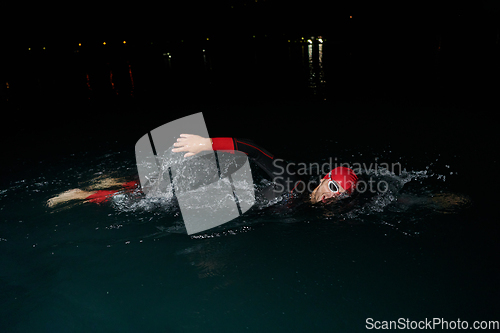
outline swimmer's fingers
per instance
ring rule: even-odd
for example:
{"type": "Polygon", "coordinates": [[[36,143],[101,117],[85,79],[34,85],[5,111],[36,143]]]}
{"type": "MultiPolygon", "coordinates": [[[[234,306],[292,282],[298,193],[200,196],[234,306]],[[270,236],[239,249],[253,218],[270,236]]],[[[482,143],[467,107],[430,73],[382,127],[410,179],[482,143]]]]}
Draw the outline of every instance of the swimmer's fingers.
{"type": "MultiPolygon", "coordinates": [[[[180,147],[189,146],[189,145],[193,140],[195,136],[196,135],[188,134],[181,134],[179,138],[177,138],[177,142],[174,143],[174,147],[180,147]]],[[[177,151],[181,151],[183,150],[179,150],[177,151]]],[[[197,135],[196,137],[198,137],[197,135]]]]}
{"type": "Polygon", "coordinates": [[[189,146],[183,146],[183,144],[179,143],[175,143],[174,146],[179,147],[181,148],[176,148],[172,149],[172,152],[188,152],[183,156],[186,157],[193,156],[197,154],[197,152],[192,152],[189,146]]]}
{"type": "Polygon", "coordinates": [[[197,135],[187,134],[180,134],[180,136],[181,137],[177,138],[177,142],[173,145],[177,145],[181,143],[187,143],[197,139],[197,138],[201,138],[201,137],[197,135]]]}
{"type": "Polygon", "coordinates": [[[172,149],[172,152],[183,152],[187,151],[187,153],[183,155],[185,156],[183,157],[188,157],[196,155],[199,152],[192,152],[187,148],[179,148],[175,149],[172,149]]]}
{"type": "Polygon", "coordinates": [[[185,143],[177,142],[179,143],[174,143],[174,147],[178,147],[171,150],[174,152],[178,152],[189,151],[189,146],[185,143]]]}
{"type": "Polygon", "coordinates": [[[177,152],[188,151],[189,147],[188,143],[185,138],[179,138],[176,140],[178,141],[173,144],[174,147],[178,147],[171,150],[174,152],[177,152]]]}
{"type": "MultiPolygon", "coordinates": [[[[177,142],[172,146],[177,147],[184,147],[185,145],[186,144],[181,142],[177,142]]],[[[180,148],[175,148],[178,149],[182,149],[180,148]]]]}

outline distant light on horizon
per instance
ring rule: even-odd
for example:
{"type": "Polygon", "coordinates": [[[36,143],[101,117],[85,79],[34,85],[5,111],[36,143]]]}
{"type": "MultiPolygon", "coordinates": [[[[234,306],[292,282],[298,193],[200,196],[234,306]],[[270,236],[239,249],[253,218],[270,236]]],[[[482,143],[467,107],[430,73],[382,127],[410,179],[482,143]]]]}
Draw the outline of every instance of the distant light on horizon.
{"type": "Polygon", "coordinates": [[[124,44],[128,43],[124,40],[123,43],[124,44]]]}
{"type": "Polygon", "coordinates": [[[349,17],[352,19],[352,16],[349,17]]]}
{"type": "Polygon", "coordinates": [[[103,45],[106,45],[106,42],[103,42],[103,45]]]}

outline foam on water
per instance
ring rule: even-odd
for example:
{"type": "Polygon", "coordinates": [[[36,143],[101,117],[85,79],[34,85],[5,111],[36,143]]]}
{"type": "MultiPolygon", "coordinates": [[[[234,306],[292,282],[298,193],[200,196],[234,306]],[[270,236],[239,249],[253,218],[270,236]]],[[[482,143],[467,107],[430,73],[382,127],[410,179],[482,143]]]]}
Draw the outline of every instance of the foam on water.
{"type": "Polygon", "coordinates": [[[376,213],[383,212],[387,206],[397,201],[401,191],[406,184],[413,181],[423,184],[423,180],[428,179],[430,175],[426,170],[422,171],[407,171],[406,169],[401,172],[401,175],[397,175],[387,170],[381,170],[377,171],[369,170],[369,172],[364,171],[361,169],[356,169],[355,172],[362,177],[368,178],[376,184],[372,187],[376,190],[372,192],[371,191],[372,197],[360,207],[353,210],[347,213],[347,217],[354,218],[364,215],[370,215],[376,213]],[[380,186],[379,184],[384,184],[380,186]]]}
{"type": "MultiPolygon", "coordinates": [[[[227,187],[228,179],[223,177],[220,182],[215,182],[219,179],[219,174],[216,168],[214,168],[213,160],[202,158],[184,158],[180,153],[172,153],[170,148],[164,155],[158,158],[160,167],[159,174],[153,173],[148,179],[148,190],[146,196],[138,196],[137,193],[130,195],[124,193],[113,197],[113,203],[115,208],[121,211],[154,211],[160,208],[167,211],[171,211],[176,203],[175,199],[183,201],[184,206],[188,208],[207,207],[215,210],[225,206],[225,200],[233,200],[233,196],[228,195],[215,201],[205,202],[202,207],[196,199],[210,192],[203,182],[211,184],[212,189],[227,187]],[[176,171],[173,175],[172,181],[174,185],[173,192],[170,188],[170,171],[174,167],[176,171]],[[193,196],[193,191],[200,195],[193,196]],[[165,189],[165,182],[169,183],[165,189]],[[189,163],[185,162],[189,159],[189,163]],[[193,176],[195,173],[197,177],[193,176]]],[[[250,189],[251,187],[246,180],[234,180],[232,184],[238,193],[238,200],[249,205],[253,203],[253,193],[250,189]]],[[[222,175],[229,169],[233,167],[237,169],[239,161],[235,158],[231,163],[224,165],[224,170],[220,170],[222,175]]]]}

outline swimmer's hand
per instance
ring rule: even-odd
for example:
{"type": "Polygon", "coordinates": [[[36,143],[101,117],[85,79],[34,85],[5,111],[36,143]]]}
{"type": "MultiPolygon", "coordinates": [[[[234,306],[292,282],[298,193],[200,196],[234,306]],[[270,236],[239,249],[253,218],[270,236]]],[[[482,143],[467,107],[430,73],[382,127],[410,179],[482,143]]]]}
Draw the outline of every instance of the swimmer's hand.
{"type": "Polygon", "coordinates": [[[176,143],[174,143],[174,147],[178,147],[173,149],[172,148],[172,152],[186,152],[183,157],[188,157],[193,156],[203,151],[212,150],[212,143],[210,138],[205,138],[198,135],[186,134],[181,134],[176,143]]]}

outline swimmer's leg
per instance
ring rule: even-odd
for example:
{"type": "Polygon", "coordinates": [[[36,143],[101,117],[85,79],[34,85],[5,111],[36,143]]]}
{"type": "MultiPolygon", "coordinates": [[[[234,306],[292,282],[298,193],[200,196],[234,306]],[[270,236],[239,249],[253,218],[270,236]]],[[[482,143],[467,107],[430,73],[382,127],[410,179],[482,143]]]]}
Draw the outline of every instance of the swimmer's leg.
{"type": "Polygon", "coordinates": [[[98,191],[86,191],[79,189],[73,189],[64,192],[52,198],[47,201],[47,206],[49,207],[53,207],[60,204],[73,200],[83,200],[90,196],[94,194],[98,191]]]}
{"type": "Polygon", "coordinates": [[[431,199],[433,203],[437,205],[440,212],[445,214],[454,212],[461,208],[467,207],[471,204],[471,200],[467,196],[451,193],[440,193],[434,195],[431,199]]]}
{"type": "Polygon", "coordinates": [[[413,206],[422,207],[426,207],[431,209],[437,212],[446,214],[455,212],[462,208],[469,206],[471,202],[469,198],[463,195],[451,193],[437,193],[430,196],[421,197],[408,195],[403,195],[397,199],[397,203],[401,205],[400,207],[404,208],[408,208],[413,206]]]}
{"type": "Polygon", "coordinates": [[[93,184],[85,188],[89,191],[98,190],[108,189],[112,187],[116,187],[121,186],[127,181],[123,178],[99,177],[92,181],[93,184]]]}

